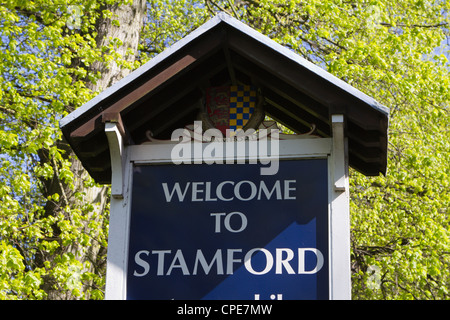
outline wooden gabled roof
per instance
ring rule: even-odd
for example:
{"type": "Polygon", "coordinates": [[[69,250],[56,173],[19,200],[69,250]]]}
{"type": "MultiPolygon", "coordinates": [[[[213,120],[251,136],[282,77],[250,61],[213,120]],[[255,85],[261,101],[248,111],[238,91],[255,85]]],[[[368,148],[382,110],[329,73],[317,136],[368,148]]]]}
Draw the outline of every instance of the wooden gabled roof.
{"type": "Polygon", "coordinates": [[[309,131],[311,124],[315,124],[317,134],[323,137],[331,136],[331,114],[344,114],[346,119],[346,134],[348,141],[350,166],[366,175],[376,175],[386,172],[387,160],[387,137],[389,110],[365,94],[232,17],[221,13],[109,88],[61,120],[60,126],[66,139],[93,178],[100,183],[111,183],[111,168],[108,142],[104,130],[104,123],[111,120],[118,121],[130,144],[141,144],[146,138],[146,131],[150,130],[155,138],[168,139],[174,129],[183,127],[195,120],[202,105],[206,87],[235,84],[251,84],[259,87],[265,100],[265,113],[299,134],[309,131]]]}

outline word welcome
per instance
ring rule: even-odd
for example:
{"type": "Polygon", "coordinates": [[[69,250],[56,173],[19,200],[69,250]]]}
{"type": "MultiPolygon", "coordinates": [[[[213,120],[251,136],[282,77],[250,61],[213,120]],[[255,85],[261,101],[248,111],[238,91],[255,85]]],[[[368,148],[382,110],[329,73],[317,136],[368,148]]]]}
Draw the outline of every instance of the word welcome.
{"type": "Polygon", "coordinates": [[[238,182],[226,180],[216,184],[208,181],[204,182],[187,182],[183,184],[176,182],[171,186],[166,183],[161,183],[166,202],[179,201],[177,202],[189,201],[193,202],[206,201],[231,201],[235,199],[242,201],[259,200],[265,199],[268,200],[272,199],[277,200],[296,200],[296,189],[295,184],[297,180],[277,180],[270,186],[264,181],[255,182],[247,180],[238,181],[238,182]]]}

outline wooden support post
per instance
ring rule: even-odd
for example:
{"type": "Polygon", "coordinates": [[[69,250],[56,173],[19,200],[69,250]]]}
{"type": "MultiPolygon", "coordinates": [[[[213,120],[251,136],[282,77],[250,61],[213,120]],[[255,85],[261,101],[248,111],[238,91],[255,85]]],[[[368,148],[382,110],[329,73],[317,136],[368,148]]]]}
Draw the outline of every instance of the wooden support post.
{"type": "Polygon", "coordinates": [[[350,256],[350,226],[349,203],[348,164],[348,158],[347,141],[344,134],[344,116],[340,114],[332,116],[333,143],[331,161],[331,183],[332,187],[330,191],[330,242],[331,262],[330,266],[332,278],[330,284],[330,299],[335,300],[344,300],[351,299],[351,279],[350,256]]]}
{"type": "Polygon", "coordinates": [[[126,262],[128,243],[128,229],[129,217],[127,213],[128,197],[128,182],[129,176],[127,162],[127,149],[124,142],[127,138],[119,113],[115,114],[103,114],[103,120],[110,150],[112,175],[111,180],[111,193],[109,235],[108,240],[108,251],[106,281],[106,290],[105,299],[110,300],[115,300],[124,299],[125,295],[125,278],[126,262]]]}

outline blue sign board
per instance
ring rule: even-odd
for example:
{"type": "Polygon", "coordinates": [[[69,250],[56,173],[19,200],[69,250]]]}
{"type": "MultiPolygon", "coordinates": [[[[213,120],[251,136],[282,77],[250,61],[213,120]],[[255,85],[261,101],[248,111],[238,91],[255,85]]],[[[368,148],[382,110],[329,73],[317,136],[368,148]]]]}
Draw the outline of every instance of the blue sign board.
{"type": "Polygon", "coordinates": [[[214,299],[270,300],[329,299],[328,216],[328,176],[326,159],[280,160],[278,173],[273,175],[260,175],[260,164],[134,165],[127,278],[127,299],[197,299],[216,300],[214,299]]]}

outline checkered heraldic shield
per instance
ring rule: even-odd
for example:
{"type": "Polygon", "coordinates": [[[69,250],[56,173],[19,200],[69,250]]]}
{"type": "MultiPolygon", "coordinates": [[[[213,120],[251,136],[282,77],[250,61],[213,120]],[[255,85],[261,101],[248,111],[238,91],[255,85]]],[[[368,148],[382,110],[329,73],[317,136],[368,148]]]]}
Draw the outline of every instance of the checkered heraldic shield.
{"type": "Polygon", "coordinates": [[[206,101],[205,105],[206,109],[202,117],[206,124],[205,128],[218,128],[225,136],[227,128],[235,132],[241,129],[245,130],[249,128],[257,128],[264,118],[264,112],[262,111],[261,100],[258,96],[258,92],[256,87],[247,85],[238,85],[236,86],[225,86],[208,88],[206,94],[206,101]]]}

